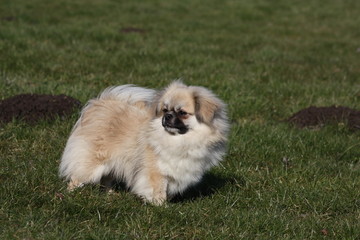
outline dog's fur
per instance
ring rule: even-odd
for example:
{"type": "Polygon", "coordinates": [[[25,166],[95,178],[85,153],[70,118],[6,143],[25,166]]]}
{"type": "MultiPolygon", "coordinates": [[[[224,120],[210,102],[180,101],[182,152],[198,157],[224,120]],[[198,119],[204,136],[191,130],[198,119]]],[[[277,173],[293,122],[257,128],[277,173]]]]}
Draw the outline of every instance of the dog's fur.
{"type": "Polygon", "coordinates": [[[109,185],[112,179],[123,180],[128,188],[146,201],[159,205],[176,194],[182,192],[188,187],[198,182],[209,168],[221,161],[225,151],[225,145],[229,128],[225,104],[206,88],[193,86],[187,86],[176,80],[161,92],[129,85],[108,88],[96,99],[90,100],[84,108],[80,118],[75,125],[66,145],[60,164],[60,175],[69,180],[68,189],[73,189],[87,183],[99,183],[102,178],[108,180],[106,184],[109,185]]]}

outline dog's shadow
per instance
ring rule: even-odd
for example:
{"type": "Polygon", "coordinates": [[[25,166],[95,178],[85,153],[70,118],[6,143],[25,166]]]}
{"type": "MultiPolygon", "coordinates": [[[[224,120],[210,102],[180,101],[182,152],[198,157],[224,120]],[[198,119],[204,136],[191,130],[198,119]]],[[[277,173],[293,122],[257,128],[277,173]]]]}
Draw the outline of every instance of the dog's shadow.
{"type": "Polygon", "coordinates": [[[236,176],[231,177],[227,177],[210,173],[206,173],[203,177],[201,181],[197,184],[191,187],[181,194],[177,195],[170,200],[171,203],[178,203],[183,202],[194,201],[197,199],[211,196],[216,193],[219,189],[223,188],[227,185],[232,185],[236,184],[245,185],[245,180],[241,177],[236,176]]]}
{"type": "MultiPolygon", "coordinates": [[[[231,176],[231,177],[219,175],[211,173],[206,173],[203,177],[201,181],[197,184],[189,188],[184,192],[173,197],[170,201],[170,203],[190,202],[200,198],[208,197],[216,193],[220,189],[228,185],[235,185],[245,186],[245,179],[241,177],[237,176],[231,176]]],[[[116,192],[121,191],[127,191],[129,190],[123,182],[114,182],[113,188],[116,192]]]]}

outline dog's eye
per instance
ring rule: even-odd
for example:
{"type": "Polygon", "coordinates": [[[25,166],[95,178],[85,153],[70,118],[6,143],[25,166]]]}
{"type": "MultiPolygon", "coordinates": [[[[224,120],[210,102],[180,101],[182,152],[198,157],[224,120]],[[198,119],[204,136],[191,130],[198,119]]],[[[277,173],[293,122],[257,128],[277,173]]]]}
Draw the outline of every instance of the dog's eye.
{"type": "Polygon", "coordinates": [[[180,110],[179,113],[180,116],[184,116],[187,115],[187,112],[180,110]]]}
{"type": "Polygon", "coordinates": [[[165,109],[161,110],[165,113],[168,112],[168,109],[163,108],[165,109]]]}

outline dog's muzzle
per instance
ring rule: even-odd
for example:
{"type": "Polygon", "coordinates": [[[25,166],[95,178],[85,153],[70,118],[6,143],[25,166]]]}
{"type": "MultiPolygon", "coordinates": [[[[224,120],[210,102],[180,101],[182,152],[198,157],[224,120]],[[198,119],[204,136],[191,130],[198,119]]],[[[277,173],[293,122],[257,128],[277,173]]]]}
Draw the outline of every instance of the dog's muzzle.
{"type": "Polygon", "coordinates": [[[177,133],[181,134],[185,134],[188,130],[188,128],[183,122],[176,114],[176,113],[172,111],[170,112],[165,113],[162,119],[162,124],[166,131],[173,134],[177,133]]]}

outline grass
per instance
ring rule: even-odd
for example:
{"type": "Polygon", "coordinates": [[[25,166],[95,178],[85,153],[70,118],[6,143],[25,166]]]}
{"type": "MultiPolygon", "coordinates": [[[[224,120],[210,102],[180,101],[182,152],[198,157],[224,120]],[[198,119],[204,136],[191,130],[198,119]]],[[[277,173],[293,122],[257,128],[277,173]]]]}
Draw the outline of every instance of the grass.
{"type": "Polygon", "coordinates": [[[155,1],[70,0],[46,1],[3,0],[0,7],[0,99],[22,93],[66,94],[79,99],[84,103],[108,86],[132,83],[147,87],[161,88],[174,79],[183,78],[186,83],[210,88],[229,104],[229,113],[232,123],[228,154],[222,165],[211,170],[200,185],[169,204],[167,208],[145,205],[134,196],[122,190],[112,195],[103,194],[97,186],[89,186],[70,194],[65,191],[66,185],[58,176],[59,159],[72,126],[77,118],[77,113],[69,119],[29,126],[20,122],[13,122],[0,127],[0,239],[360,239],[360,133],[348,131],[344,124],[328,126],[316,131],[295,129],[283,122],[291,114],[310,105],[322,106],[341,105],[360,109],[360,58],[359,47],[360,4],[357,0],[306,1],[249,1],[213,0],[155,1]],[[143,31],[126,33],[121,30],[130,27],[143,31]]]}

